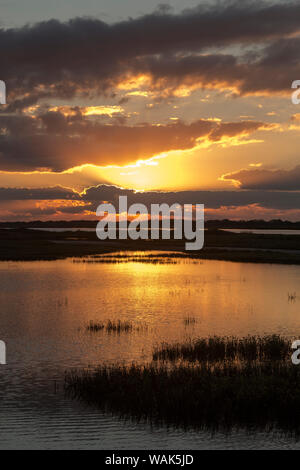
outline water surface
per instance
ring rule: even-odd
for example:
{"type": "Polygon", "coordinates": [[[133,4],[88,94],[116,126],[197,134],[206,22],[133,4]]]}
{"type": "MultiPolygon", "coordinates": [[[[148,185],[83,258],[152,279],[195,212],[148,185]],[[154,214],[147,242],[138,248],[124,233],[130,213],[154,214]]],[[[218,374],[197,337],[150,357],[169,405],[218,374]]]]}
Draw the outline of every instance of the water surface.
{"type": "Polygon", "coordinates": [[[300,266],[288,266],[229,262],[209,260],[193,261],[184,259],[170,260],[171,264],[156,264],[132,261],[117,263],[78,263],[71,260],[32,262],[0,262],[0,269],[0,338],[7,343],[7,366],[0,366],[0,395],[0,448],[81,448],[131,449],[136,448],[184,449],[205,448],[294,448],[300,445],[286,436],[259,434],[253,435],[242,432],[225,435],[219,432],[212,437],[206,432],[185,432],[179,429],[153,428],[147,425],[124,422],[65,397],[63,391],[64,372],[70,368],[93,367],[100,363],[130,362],[149,362],[154,346],[164,341],[175,342],[198,336],[264,334],[279,333],[289,337],[300,337],[300,300],[299,296],[300,266]],[[108,319],[129,320],[136,325],[147,325],[146,329],[118,335],[101,332],[94,334],[87,331],[86,326],[92,320],[104,321],[108,319]],[[193,317],[196,322],[186,325],[186,317],[193,317]]]}

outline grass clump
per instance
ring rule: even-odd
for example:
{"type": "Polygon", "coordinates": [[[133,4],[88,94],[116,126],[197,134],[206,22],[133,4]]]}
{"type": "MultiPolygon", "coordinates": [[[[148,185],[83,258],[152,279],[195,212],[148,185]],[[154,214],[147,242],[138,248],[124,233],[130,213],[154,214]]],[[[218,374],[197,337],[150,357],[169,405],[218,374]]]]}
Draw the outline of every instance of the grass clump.
{"type": "Polygon", "coordinates": [[[86,326],[87,330],[91,332],[95,332],[104,331],[109,334],[114,333],[119,334],[124,333],[128,333],[134,331],[142,331],[147,330],[147,325],[135,325],[129,321],[115,320],[107,320],[106,323],[102,322],[96,322],[92,321],[86,326]]]}
{"type": "Polygon", "coordinates": [[[212,361],[240,360],[247,361],[282,360],[286,359],[290,354],[290,341],[278,335],[269,335],[264,337],[248,336],[240,339],[233,337],[220,337],[200,338],[196,340],[181,344],[164,344],[160,347],[156,348],[153,353],[153,360],[172,361],[182,360],[193,362],[197,361],[201,362],[212,361]]]}
{"type": "Polygon", "coordinates": [[[115,321],[108,320],[105,327],[107,332],[110,333],[115,333],[119,334],[122,332],[123,332],[127,333],[132,331],[133,330],[133,326],[131,322],[127,321],[123,321],[119,320],[115,321]]]}
{"type": "Polygon", "coordinates": [[[183,322],[185,326],[194,325],[196,322],[196,318],[194,317],[188,316],[183,319],[183,322]]]}
{"type": "Polygon", "coordinates": [[[291,302],[295,302],[297,298],[297,296],[296,292],[292,292],[294,293],[288,293],[288,301],[291,302]]]}
{"type": "Polygon", "coordinates": [[[97,322],[91,321],[90,322],[88,326],[86,327],[88,331],[93,332],[97,332],[102,331],[105,327],[104,323],[97,322]]]}
{"type": "Polygon", "coordinates": [[[107,323],[90,321],[89,325],[87,326],[87,330],[91,332],[94,332],[105,331],[108,333],[115,333],[119,334],[123,332],[127,333],[132,331],[133,329],[133,325],[132,323],[128,321],[114,320],[109,320],[106,322],[107,323]]]}
{"type": "Polygon", "coordinates": [[[201,363],[195,366],[179,365],[171,366],[150,364],[145,366],[101,366],[96,371],[70,372],[65,375],[65,390],[70,396],[122,417],[143,420],[153,423],[214,430],[238,428],[269,430],[273,428],[279,429],[295,434],[300,434],[300,369],[289,362],[276,361],[265,363],[249,363],[231,364],[226,362],[217,364],[201,363]]]}
{"type": "Polygon", "coordinates": [[[109,264],[132,263],[137,263],[160,264],[162,265],[167,264],[176,264],[180,262],[180,259],[175,258],[183,258],[184,255],[180,256],[176,255],[177,256],[163,254],[159,255],[133,255],[127,254],[125,255],[107,255],[95,256],[88,258],[80,259],[76,259],[72,261],[75,263],[82,263],[93,264],[98,263],[109,264]]]}

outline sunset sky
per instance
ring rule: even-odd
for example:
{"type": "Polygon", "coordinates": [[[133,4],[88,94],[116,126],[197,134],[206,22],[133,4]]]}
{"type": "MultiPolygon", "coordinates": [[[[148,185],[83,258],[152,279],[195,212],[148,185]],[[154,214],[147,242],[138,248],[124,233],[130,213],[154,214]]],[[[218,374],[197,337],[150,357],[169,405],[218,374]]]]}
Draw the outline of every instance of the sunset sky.
{"type": "Polygon", "coordinates": [[[300,106],[291,102],[291,83],[300,78],[300,1],[172,1],[160,6],[153,0],[62,0],[49,2],[45,0],[0,1],[1,20],[0,41],[0,78],[7,84],[7,105],[0,105],[0,220],[95,219],[95,208],[103,201],[115,201],[118,194],[127,194],[134,200],[134,190],[142,191],[137,199],[157,202],[157,191],[164,191],[160,201],[205,203],[207,218],[254,219],[281,219],[300,220],[300,166],[299,162],[300,106]]]}

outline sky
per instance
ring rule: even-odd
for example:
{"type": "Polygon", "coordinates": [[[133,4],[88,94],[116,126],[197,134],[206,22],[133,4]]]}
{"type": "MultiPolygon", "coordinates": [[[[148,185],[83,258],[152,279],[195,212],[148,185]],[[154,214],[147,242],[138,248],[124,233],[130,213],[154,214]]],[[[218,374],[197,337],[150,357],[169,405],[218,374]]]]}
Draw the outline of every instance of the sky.
{"type": "Polygon", "coordinates": [[[292,103],[292,82],[300,78],[300,5],[298,1],[254,1],[250,0],[176,1],[160,4],[153,0],[76,1],[78,0],[0,1],[1,17],[0,28],[0,79],[5,81],[7,89],[6,105],[0,105],[0,220],[94,219],[96,207],[103,201],[115,201],[118,195],[127,194],[132,200],[205,204],[206,218],[300,220],[300,167],[299,154],[300,106],[292,103]]]}

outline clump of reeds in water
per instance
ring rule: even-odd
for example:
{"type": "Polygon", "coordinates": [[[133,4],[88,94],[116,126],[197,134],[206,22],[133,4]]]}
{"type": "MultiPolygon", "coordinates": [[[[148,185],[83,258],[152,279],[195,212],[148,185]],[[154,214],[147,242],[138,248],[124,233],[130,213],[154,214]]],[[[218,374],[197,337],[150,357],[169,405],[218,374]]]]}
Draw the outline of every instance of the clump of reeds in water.
{"type": "Polygon", "coordinates": [[[196,322],[196,318],[194,317],[188,316],[183,319],[183,322],[186,327],[187,326],[194,325],[196,322]]]}
{"type": "Polygon", "coordinates": [[[116,320],[107,320],[106,323],[90,321],[89,325],[87,325],[87,331],[94,332],[105,331],[109,334],[110,333],[114,333],[119,334],[132,332],[133,330],[138,331],[147,330],[147,325],[143,324],[136,325],[128,321],[116,320]]]}
{"type": "Polygon", "coordinates": [[[276,360],[285,360],[290,354],[290,341],[278,335],[269,335],[263,337],[249,336],[240,339],[233,337],[219,337],[201,338],[181,344],[164,344],[153,351],[153,360],[172,361],[182,360],[191,362],[200,361],[198,362],[215,361],[236,360],[253,361],[276,360]]]}
{"type": "Polygon", "coordinates": [[[70,396],[125,418],[143,419],[151,423],[164,424],[213,430],[239,428],[272,430],[272,428],[279,429],[299,435],[300,427],[300,368],[290,362],[272,361],[265,363],[250,362],[235,364],[226,362],[213,364],[200,362],[197,366],[177,365],[172,366],[151,364],[144,366],[101,366],[95,371],[71,372],[66,374],[65,389],[70,396]]]}
{"type": "Polygon", "coordinates": [[[180,260],[168,255],[169,256],[161,255],[113,255],[115,256],[107,255],[102,255],[98,257],[92,257],[80,259],[74,259],[72,263],[80,263],[95,264],[100,263],[109,264],[132,263],[139,263],[158,264],[162,265],[167,264],[179,264],[180,260]]]}
{"type": "Polygon", "coordinates": [[[294,293],[288,293],[288,301],[291,302],[295,302],[297,298],[297,296],[296,292],[292,292],[294,293]]]}
{"type": "Polygon", "coordinates": [[[122,320],[113,321],[109,320],[106,325],[105,327],[107,332],[118,333],[119,335],[122,331],[123,332],[127,333],[133,330],[133,326],[131,322],[127,321],[120,321],[122,320]]]}
{"type": "Polygon", "coordinates": [[[102,331],[105,327],[104,323],[97,322],[91,321],[90,322],[88,326],[87,325],[87,330],[93,332],[95,332],[102,331]]]}

